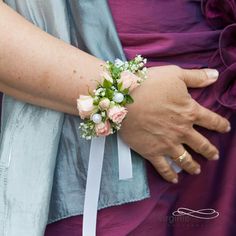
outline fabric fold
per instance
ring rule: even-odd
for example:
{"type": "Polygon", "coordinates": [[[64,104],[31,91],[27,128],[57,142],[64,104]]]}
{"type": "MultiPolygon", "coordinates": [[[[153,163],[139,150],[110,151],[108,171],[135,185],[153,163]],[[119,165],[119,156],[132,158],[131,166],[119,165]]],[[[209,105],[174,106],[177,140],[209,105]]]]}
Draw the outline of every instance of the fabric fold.
{"type": "Polygon", "coordinates": [[[219,48],[215,53],[210,60],[209,66],[212,67],[220,66],[221,70],[221,73],[218,80],[215,85],[214,92],[218,102],[224,107],[232,110],[236,110],[236,0],[227,0],[223,1],[217,0],[202,0],[202,11],[206,18],[208,23],[215,29],[221,29],[222,31],[220,35],[219,42],[219,48]]]}

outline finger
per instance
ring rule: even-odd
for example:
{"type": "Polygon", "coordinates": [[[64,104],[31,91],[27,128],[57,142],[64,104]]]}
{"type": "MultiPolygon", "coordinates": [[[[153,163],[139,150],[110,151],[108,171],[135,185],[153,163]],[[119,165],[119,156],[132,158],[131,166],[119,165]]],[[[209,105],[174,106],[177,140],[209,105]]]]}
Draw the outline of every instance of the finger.
{"type": "Polygon", "coordinates": [[[212,144],[211,144],[209,140],[202,135],[200,133],[193,129],[189,134],[186,139],[185,143],[190,147],[196,152],[202,155],[208,159],[211,160],[218,160],[219,158],[219,152],[217,148],[212,144]]]}
{"type": "Polygon", "coordinates": [[[197,104],[196,108],[197,114],[194,124],[204,127],[210,130],[214,130],[222,133],[229,132],[231,128],[230,125],[229,121],[216,113],[211,111],[208,109],[198,104],[197,104]]]}
{"type": "Polygon", "coordinates": [[[204,87],[205,87],[213,83],[218,79],[219,73],[217,70],[213,69],[189,69],[191,70],[186,69],[182,69],[182,74],[181,72],[180,78],[186,83],[187,87],[197,88],[204,87]]]}
{"type": "Polygon", "coordinates": [[[200,165],[194,160],[193,159],[191,155],[187,152],[182,145],[180,145],[176,147],[175,150],[170,150],[170,153],[168,153],[176,163],[176,164],[190,174],[199,174],[201,171],[200,165]],[[186,152],[185,159],[181,160],[178,158],[186,152]]]}
{"type": "Polygon", "coordinates": [[[149,160],[154,167],[157,171],[163,178],[169,182],[176,183],[178,183],[178,177],[177,173],[173,170],[165,158],[166,157],[160,156],[149,159],[149,160]]]}

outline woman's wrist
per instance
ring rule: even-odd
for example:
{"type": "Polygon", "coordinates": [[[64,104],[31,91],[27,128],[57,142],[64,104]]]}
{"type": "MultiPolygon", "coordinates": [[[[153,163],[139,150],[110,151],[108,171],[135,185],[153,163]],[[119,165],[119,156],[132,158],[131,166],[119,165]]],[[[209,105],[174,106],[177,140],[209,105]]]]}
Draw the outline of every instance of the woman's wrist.
{"type": "Polygon", "coordinates": [[[86,121],[80,124],[80,128],[82,133],[82,137],[89,139],[96,136],[106,136],[115,132],[121,128],[121,124],[127,113],[126,105],[134,102],[130,93],[144,81],[147,77],[145,64],[147,60],[138,55],[132,61],[124,62],[118,59],[113,63],[108,61],[104,67],[104,69],[101,75],[101,80],[97,81],[97,87],[93,91],[89,91],[89,96],[81,95],[77,100],[77,108],[78,108],[80,117],[86,121]]]}

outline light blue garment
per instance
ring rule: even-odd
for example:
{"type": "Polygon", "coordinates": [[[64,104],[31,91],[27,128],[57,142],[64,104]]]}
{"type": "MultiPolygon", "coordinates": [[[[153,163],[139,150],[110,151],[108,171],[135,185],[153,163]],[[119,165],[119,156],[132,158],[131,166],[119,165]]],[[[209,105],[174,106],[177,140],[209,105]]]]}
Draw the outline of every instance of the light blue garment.
{"type": "MultiPolygon", "coordinates": [[[[0,236],[43,236],[46,224],[73,215],[81,214],[83,210],[84,197],[90,142],[80,138],[78,127],[80,121],[78,117],[67,115],[57,112],[18,101],[8,96],[4,96],[3,105],[0,158],[0,236]]],[[[117,58],[125,59],[119,39],[117,35],[107,2],[103,0],[73,0],[69,1],[59,0],[6,0],[5,2],[26,18],[47,32],[92,54],[105,60],[113,60],[117,58]]],[[[107,138],[106,145],[99,202],[99,209],[110,206],[135,201],[149,197],[149,190],[146,177],[144,162],[137,153],[132,152],[133,172],[133,179],[125,181],[118,181],[118,168],[116,134],[107,138]]]]}

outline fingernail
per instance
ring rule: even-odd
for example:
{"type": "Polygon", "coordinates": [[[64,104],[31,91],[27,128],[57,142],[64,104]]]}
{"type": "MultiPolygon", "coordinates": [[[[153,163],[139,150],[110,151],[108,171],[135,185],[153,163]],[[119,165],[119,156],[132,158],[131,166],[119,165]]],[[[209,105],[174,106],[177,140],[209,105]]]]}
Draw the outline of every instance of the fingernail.
{"type": "Polygon", "coordinates": [[[219,158],[219,154],[217,154],[213,156],[212,160],[218,160],[219,158]]]}
{"type": "Polygon", "coordinates": [[[179,179],[175,178],[171,181],[176,184],[178,183],[178,180],[179,179]]]}
{"type": "Polygon", "coordinates": [[[231,126],[229,125],[226,130],[226,132],[230,132],[231,130],[231,126]]]}
{"type": "Polygon", "coordinates": [[[193,173],[196,174],[200,174],[201,172],[200,168],[199,168],[193,173]]]}
{"type": "Polygon", "coordinates": [[[205,71],[209,79],[217,80],[219,76],[219,72],[217,70],[213,69],[205,69],[205,71]]]}

